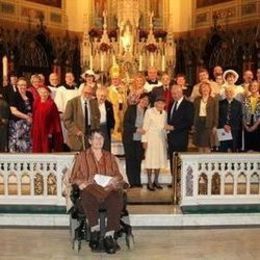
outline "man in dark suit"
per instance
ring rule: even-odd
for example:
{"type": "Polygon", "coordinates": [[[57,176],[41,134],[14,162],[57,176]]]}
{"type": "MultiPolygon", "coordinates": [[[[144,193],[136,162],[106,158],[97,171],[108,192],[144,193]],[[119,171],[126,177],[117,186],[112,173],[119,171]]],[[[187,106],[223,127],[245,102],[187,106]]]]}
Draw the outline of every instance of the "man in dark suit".
{"type": "Polygon", "coordinates": [[[220,143],[220,151],[222,152],[226,152],[230,149],[233,152],[238,152],[241,147],[240,146],[242,123],[242,104],[238,100],[234,99],[235,94],[235,90],[234,87],[227,87],[225,90],[225,99],[220,101],[219,104],[219,123],[218,127],[223,128],[226,132],[230,132],[231,131],[232,136],[232,140],[222,141],[220,143]]]}
{"type": "Polygon", "coordinates": [[[170,76],[166,73],[164,73],[161,78],[162,85],[157,87],[154,87],[150,93],[151,106],[154,106],[154,103],[157,97],[164,97],[166,104],[165,109],[167,110],[169,105],[172,101],[172,99],[170,87],[170,76]]]}
{"type": "Polygon", "coordinates": [[[173,102],[169,105],[168,112],[168,117],[166,129],[169,131],[168,136],[168,149],[170,160],[171,172],[173,175],[173,164],[172,166],[173,154],[175,152],[183,152],[187,151],[188,145],[188,139],[189,131],[193,123],[193,119],[194,113],[193,104],[184,98],[182,87],[178,85],[173,85],[171,91],[173,102]]]}
{"type": "Polygon", "coordinates": [[[104,135],[104,143],[103,148],[108,151],[111,151],[111,132],[114,127],[115,123],[112,103],[107,100],[107,91],[106,87],[99,87],[101,88],[97,88],[96,93],[95,93],[97,98],[100,114],[100,129],[104,135]]]}
{"type": "Polygon", "coordinates": [[[91,86],[86,85],[83,89],[81,95],[69,100],[66,106],[63,116],[64,123],[65,127],[68,131],[68,144],[71,150],[76,151],[82,150],[84,147],[84,144],[87,148],[89,145],[87,136],[92,129],[99,129],[100,125],[100,112],[98,106],[97,100],[92,98],[93,95],[91,86]]]}
{"type": "Polygon", "coordinates": [[[3,87],[3,95],[8,104],[9,104],[12,99],[12,98],[17,91],[17,84],[18,78],[16,74],[12,73],[11,75],[10,73],[10,81],[8,85],[3,87]]]}
{"type": "Polygon", "coordinates": [[[144,116],[146,109],[149,104],[149,97],[147,93],[141,94],[139,99],[138,104],[128,106],[124,116],[123,127],[123,132],[122,139],[124,147],[125,153],[126,168],[126,172],[130,186],[131,187],[142,187],[141,180],[141,165],[144,155],[144,151],[143,146],[141,140],[142,136],[145,132],[143,128],[143,124],[144,116]]]}

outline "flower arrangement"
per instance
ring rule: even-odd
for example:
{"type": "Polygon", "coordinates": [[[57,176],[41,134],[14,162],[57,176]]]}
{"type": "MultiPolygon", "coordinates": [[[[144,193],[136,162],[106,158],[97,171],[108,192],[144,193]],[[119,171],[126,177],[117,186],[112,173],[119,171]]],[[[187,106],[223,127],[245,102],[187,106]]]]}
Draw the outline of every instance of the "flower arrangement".
{"type": "Polygon", "coordinates": [[[145,47],[147,51],[151,52],[155,52],[157,50],[157,46],[153,43],[151,43],[145,46],[145,47]]]}
{"type": "Polygon", "coordinates": [[[93,38],[100,38],[102,35],[102,30],[96,29],[97,28],[92,28],[89,32],[89,36],[93,38]]]}
{"type": "Polygon", "coordinates": [[[155,38],[165,38],[167,35],[167,31],[163,30],[155,30],[154,33],[155,38]]]}
{"type": "Polygon", "coordinates": [[[102,42],[104,43],[101,43],[99,47],[100,51],[104,52],[108,52],[111,47],[109,44],[102,42]]]}
{"type": "Polygon", "coordinates": [[[140,30],[139,33],[139,37],[140,39],[145,38],[146,40],[148,36],[148,32],[144,30],[140,30]]]}
{"type": "Polygon", "coordinates": [[[117,36],[117,32],[114,28],[114,30],[109,31],[108,35],[110,39],[111,38],[115,38],[116,40],[117,36]]]}

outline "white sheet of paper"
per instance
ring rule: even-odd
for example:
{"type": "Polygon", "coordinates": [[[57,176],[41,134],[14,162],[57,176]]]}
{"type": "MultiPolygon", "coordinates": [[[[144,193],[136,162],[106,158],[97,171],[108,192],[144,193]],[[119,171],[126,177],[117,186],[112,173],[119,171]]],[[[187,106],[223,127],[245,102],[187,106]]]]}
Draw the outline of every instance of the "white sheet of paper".
{"type": "Polygon", "coordinates": [[[219,128],[221,129],[217,129],[217,136],[219,141],[226,141],[234,139],[232,138],[232,134],[231,132],[227,132],[223,129],[225,128],[219,128]]]}
{"type": "Polygon", "coordinates": [[[99,174],[95,174],[94,179],[97,184],[103,187],[106,187],[107,186],[109,182],[112,178],[111,176],[107,176],[99,174]]]}

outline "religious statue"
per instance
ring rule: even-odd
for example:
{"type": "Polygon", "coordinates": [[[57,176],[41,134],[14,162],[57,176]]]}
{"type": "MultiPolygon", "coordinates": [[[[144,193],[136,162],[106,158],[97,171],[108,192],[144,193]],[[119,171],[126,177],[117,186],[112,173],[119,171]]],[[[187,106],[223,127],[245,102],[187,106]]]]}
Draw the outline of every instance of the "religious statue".
{"type": "Polygon", "coordinates": [[[123,47],[123,51],[124,53],[128,52],[132,53],[133,47],[133,35],[130,29],[130,25],[128,24],[126,24],[125,29],[122,33],[122,36],[120,37],[121,43],[123,47]]]}

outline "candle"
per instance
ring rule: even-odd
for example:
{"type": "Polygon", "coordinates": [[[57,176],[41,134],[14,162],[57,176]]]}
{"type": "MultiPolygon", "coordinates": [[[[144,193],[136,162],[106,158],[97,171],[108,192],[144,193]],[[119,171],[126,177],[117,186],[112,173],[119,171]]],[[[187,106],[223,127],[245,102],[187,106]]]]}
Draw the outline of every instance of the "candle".
{"type": "Polygon", "coordinates": [[[165,55],[162,55],[162,60],[161,69],[164,73],[165,69],[165,55]]]}
{"type": "Polygon", "coordinates": [[[102,51],[100,55],[100,60],[101,66],[100,66],[102,73],[104,70],[104,55],[102,51]]]}
{"type": "Polygon", "coordinates": [[[90,54],[90,68],[88,69],[93,70],[93,56],[94,55],[90,54]]]}
{"type": "Polygon", "coordinates": [[[7,56],[5,56],[2,58],[3,70],[3,78],[7,78],[8,76],[8,61],[7,56]]]}
{"type": "Polygon", "coordinates": [[[143,56],[141,55],[139,55],[139,71],[143,71],[143,56]]]}
{"type": "Polygon", "coordinates": [[[154,65],[154,55],[152,52],[150,55],[150,66],[153,67],[154,65]]]}
{"type": "Polygon", "coordinates": [[[112,57],[112,65],[114,66],[116,63],[116,58],[114,54],[112,57]]]}

